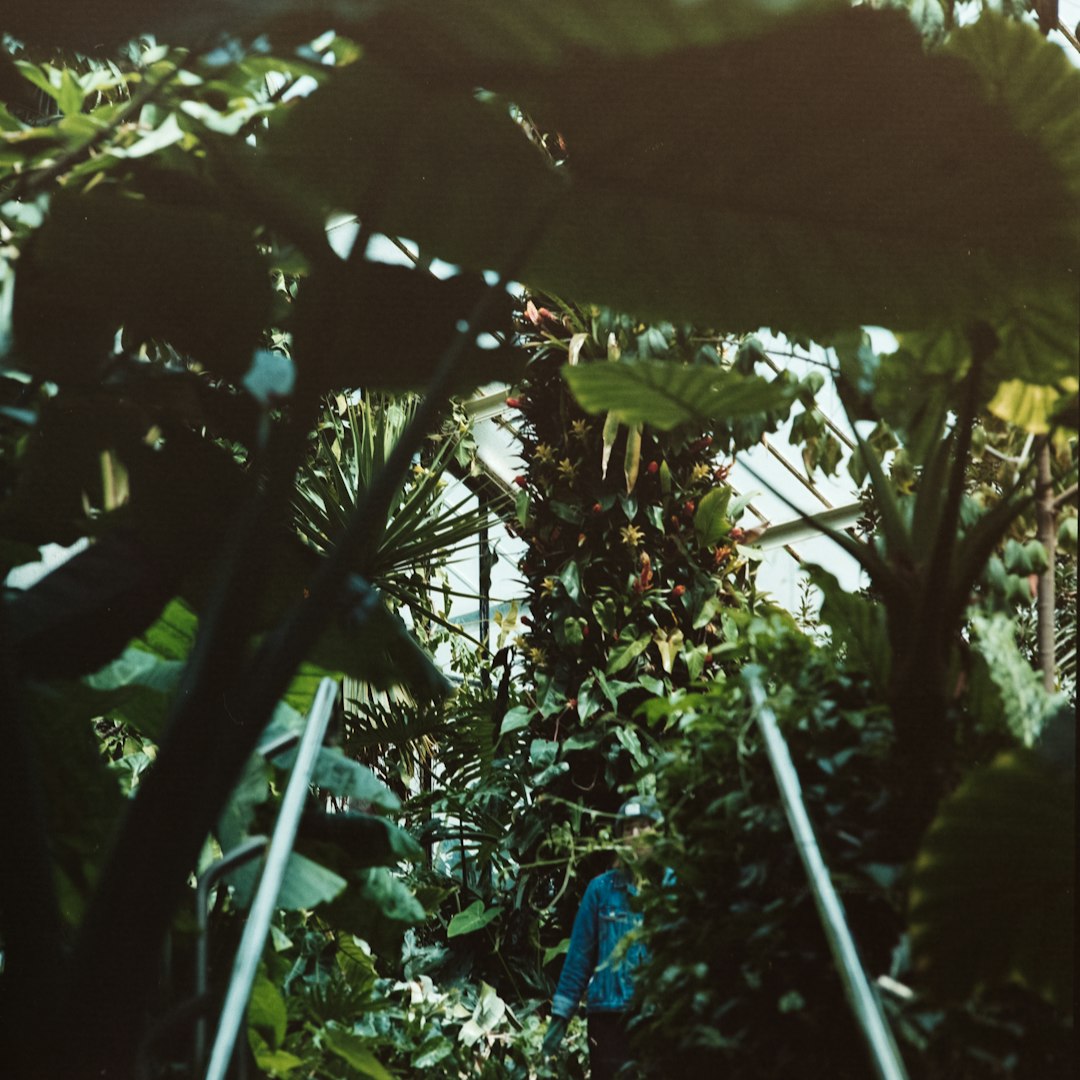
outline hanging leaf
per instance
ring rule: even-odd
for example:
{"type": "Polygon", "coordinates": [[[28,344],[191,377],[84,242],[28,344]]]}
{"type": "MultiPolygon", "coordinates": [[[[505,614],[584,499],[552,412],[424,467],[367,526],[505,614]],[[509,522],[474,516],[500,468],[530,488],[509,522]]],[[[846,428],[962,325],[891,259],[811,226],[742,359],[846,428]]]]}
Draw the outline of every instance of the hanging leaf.
{"type": "Polygon", "coordinates": [[[618,417],[613,413],[609,412],[606,416],[602,432],[602,444],[601,475],[605,479],[614,443],[618,435],[620,424],[618,417]]]}
{"type": "MultiPolygon", "coordinates": [[[[635,487],[639,472],[640,464],[643,426],[640,422],[629,427],[627,436],[624,467],[627,494],[631,493],[635,487]]],[[[633,515],[628,512],[627,516],[632,519],[633,515]]]]}
{"type": "Polygon", "coordinates": [[[574,333],[571,338],[568,347],[568,365],[573,366],[578,363],[582,347],[588,339],[588,334],[584,333],[574,333]]]}

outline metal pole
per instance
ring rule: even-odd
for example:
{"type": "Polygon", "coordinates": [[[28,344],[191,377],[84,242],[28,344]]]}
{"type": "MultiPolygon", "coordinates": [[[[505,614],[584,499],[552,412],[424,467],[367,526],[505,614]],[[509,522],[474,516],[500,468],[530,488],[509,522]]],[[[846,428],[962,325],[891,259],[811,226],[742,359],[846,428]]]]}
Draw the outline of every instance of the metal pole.
{"type": "Polygon", "coordinates": [[[883,1080],[907,1080],[906,1070],[880,1002],[865,974],[840,901],[822,857],[802,797],[799,779],[760,680],[760,667],[747,667],[743,672],[792,832],[807,875],[824,930],[857,1023],[867,1042],[876,1073],[883,1080]]]}
{"type": "Polygon", "coordinates": [[[206,1080],[223,1080],[244,1018],[256,972],[295,839],[311,776],[332,712],[338,688],[332,679],[323,679],[312,705],[271,839],[262,876],[241,939],[206,1074],[206,1080]]]}
{"type": "MultiPolygon", "coordinates": [[[[209,898],[212,888],[223,875],[250,861],[264,852],[267,840],[266,836],[254,836],[246,840],[208,868],[198,879],[196,897],[197,931],[195,967],[195,993],[197,998],[206,993],[208,984],[208,946],[209,898]]],[[[196,1022],[194,1059],[196,1075],[205,1063],[207,1032],[207,1021],[205,1013],[201,1013],[196,1022]]]]}

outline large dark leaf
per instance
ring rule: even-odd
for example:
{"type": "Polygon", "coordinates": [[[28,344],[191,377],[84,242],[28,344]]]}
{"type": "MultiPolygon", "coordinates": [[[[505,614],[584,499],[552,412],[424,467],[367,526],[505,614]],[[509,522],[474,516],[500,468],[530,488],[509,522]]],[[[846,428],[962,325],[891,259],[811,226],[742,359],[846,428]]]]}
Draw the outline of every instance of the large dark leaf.
{"type": "Polygon", "coordinates": [[[980,984],[1016,979],[1067,1011],[1071,1007],[1075,870],[1075,822],[1072,778],[1035,751],[1018,750],[999,756],[991,765],[976,771],[945,805],[929,833],[916,863],[911,895],[911,933],[916,966],[925,987],[946,998],[965,998],[980,984]]]}
{"type": "Polygon", "coordinates": [[[116,515],[115,528],[25,591],[10,591],[7,596],[13,645],[25,670],[42,677],[75,676],[92,672],[121,654],[131,639],[147,630],[193,568],[211,562],[242,490],[242,477],[230,454],[208,441],[177,429],[159,451],[136,454],[127,459],[132,502],[116,515]]]}
{"type": "Polygon", "coordinates": [[[447,93],[372,60],[350,65],[333,81],[290,110],[267,138],[271,170],[300,184],[311,196],[320,196],[325,210],[348,208],[359,210],[366,220],[390,233],[412,237],[433,253],[470,267],[521,270],[516,257],[525,239],[566,186],[512,121],[505,103],[477,99],[471,91],[447,93]]]}
{"type": "Polygon", "coordinates": [[[99,193],[84,195],[60,192],[52,198],[49,216],[18,266],[13,317],[16,345],[40,374],[58,381],[89,379],[107,355],[116,331],[123,324],[128,340],[162,339],[216,372],[239,378],[246,370],[270,313],[272,297],[267,271],[247,227],[215,212],[99,193]]]}
{"type": "MultiPolygon", "coordinates": [[[[1075,231],[1061,124],[1037,137],[1012,119],[1025,108],[988,103],[971,55],[929,54],[902,12],[843,9],[771,21],[755,36],[730,40],[732,27],[710,6],[694,18],[680,19],[677,4],[652,5],[639,30],[628,29],[640,7],[611,20],[607,41],[597,31],[598,22],[558,4],[540,20],[527,8],[497,12],[472,2],[439,5],[403,4],[363,33],[365,42],[387,67],[366,59],[297,108],[274,144],[274,160],[287,170],[298,169],[330,199],[373,215],[387,229],[412,236],[446,258],[474,266],[502,266],[545,206],[546,229],[521,274],[539,286],[639,311],[750,326],[768,324],[819,329],[870,322],[902,327],[958,316],[1003,317],[1033,299],[1066,298],[1075,231]],[[503,118],[472,92],[479,84],[525,107],[543,130],[560,132],[568,148],[564,190],[503,118]]],[[[1023,103],[1039,92],[1037,73],[1047,62],[1058,72],[1057,48],[1042,41],[1019,51],[1009,74],[1023,103]]],[[[1061,88],[1074,88],[1080,75],[1070,72],[1061,88]]],[[[1029,31],[1001,26],[1007,39],[1029,31]]]]}
{"type": "MultiPolygon", "coordinates": [[[[429,382],[436,365],[457,333],[458,324],[467,321],[488,287],[480,276],[460,275],[444,281],[420,270],[362,261],[339,274],[317,275],[305,287],[305,298],[318,325],[298,333],[297,350],[317,372],[317,385],[307,387],[320,393],[350,387],[398,391],[422,388],[429,382]],[[335,327],[329,347],[323,346],[326,324],[335,327]]],[[[514,381],[524,365],[522,356],[510,347],[482,348],[470,342],[456,364],[452,389],[465,392],[490,381],[514,381]]],[[[508,334],[511,329],[509,295],[501,292],[476,330],[508,334]]],[[[301,377],[311,376],[311,371],[301,371],[301,377]]]]}

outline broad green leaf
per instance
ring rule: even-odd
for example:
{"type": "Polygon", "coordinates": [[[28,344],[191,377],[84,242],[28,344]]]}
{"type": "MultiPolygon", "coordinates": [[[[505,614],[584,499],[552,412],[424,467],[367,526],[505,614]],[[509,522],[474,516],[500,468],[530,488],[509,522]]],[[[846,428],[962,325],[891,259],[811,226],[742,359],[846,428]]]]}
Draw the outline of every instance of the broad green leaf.
{"type": "MultiPolygon", "coordinates": [[[[478,99],[473,92],[445,93],[439,83],[410,76],[365,56],[293,108],[267,135],[268,167],[302,185],[310,194],[321,196],[326,210],[351,209],[385,232],[416,239],[424,249],[472,269],[520,270],[520,253],[525,239],[566,184],[545,162],[511,118],[504,103],[478,99]]],[[[421,312],[412,314],[422,324],[421,312]]]]}
{"type": "Polygon", "coordinates": [[[321,1038],[324,1046],[363,1076],[374,1078],[374,1080],[395,1080],[394,1076],[380,1063],[363,1038],[346,1031],[331,1022],[322,1029],[321,1038]]]}
{"type": "Polygon", "coordinates": [[[140,733],[159,741],[162,734],[173,694],[179,685],[184,666],[180,661],[162,659],[154,654],[138,648],[129,648],[116,660],[83,679],[87,686],[99,692],[102,711],[117,714],[140,733]]]}
{"type": "Polygon", "coordinates": [[[285,910],[304,910],[313,908],[320,904],[331,901],[347,888],[348,883],[344,877],[294,851],[289,857],[284,879],[277,900],[277,906],[285,910]]]}
{"type": "Polygon", "coordinates": [[[284,1050],[271,1050],[263,1047],[253,1048],[257,1067],[273,1077],[288,1076],[291,1072],[304,1064],[303,1060],[295,1055],[284,1050]]]}
{"type": "Polygon", "coordinates": [[[447,928],[447,937],[451,938],[474,932],[483,928],[499,916],[500,910],[497,906],[486,910],[483,900],[477,900],[463,910],[452,917],[447,928]]]}
{"type": "Polygon", "coordinates": [[[727,515],[732,492],[731,487],[717,487],[709,491],[699,502],[694,515],[694,527],[699,546],[704,547],[711,547],[719,542],[731,530],[731,522],[727,515]]]}
{"type": "MultiPolygon", "coordinates": [[[[1006,114],[1012,126],[1039,148],[1067,184],[1074,207],[1080,195],[1080,75],[1064,49],[1049,47],[1037,28],[1027,21],[988,14],[951,35],[944,51],[964,60],[977,76],[987,100],[1006,114]]],[[[1042,295],[1031,289],[1023,303],[1012,297],[1005,301],[1005,316],[994,324],[1009,373],[1027,382],[1043,386],[1076,377],[1077,333],[1077,307],[1075,291],[1053,289],[1042,295]]],[[[1063,223],[1074,247],[1080,236],[1075,212],[1063,223]]],[[[1041,420],[1029,401],[1026,427],[1036,431],[1041,420]]],[[[1026,197],[1041,198],[1045,189],[1033,188],[1026,197]]],[[[1012,420],[999,402],[1002,417],[1012,420]]]]}
{"type": "Polygon", "coordinates": [[[346,757],[338,748],[322,748],[319,753],[313,776],[313,783],[337,795],[392,811],[400,808],[400,800],[367,766],[346,757]]]}
{"type": "MultiPolygon", "coordinates": [[[[640,463],[643,424],[639,422],[630,426],[627,433],[626,448],[624,462],[624,473],[626,481],[626,489],[628,494],[634,490],[638,476],[640,463]]],[[[628,519],[633,516],[628,512],[628,519]]]]}
{"type": "Polygon", "coordinates": [[[749,377],[714,367],[652,360],[633,360],[614,363],[581,364],[563,369],[565,378],[579,404],[590,413],[608,412],[618,422],[628,424],[647,423],[652,427],[665,431],[690,422],[705,424],[712,420],[731,419],[788,407],[796,396],[795,387],[758,377],[749,377]]]}
{"type": "Polygon", "coordinates": [[[410,1061],[414,1070],[428,1070],[454,1053],[456,1045],[448,1038],[442,1035],[426,1039],[410,1061]]]}
{"type": "Polygon", "coordinates": [[[65,68],[60,71],[60,83],[57,95],[57,102],[63,114],[68,117],[78,115],[82,109],[84,94],[77,78],[70,69],[65,68]]]}
{"type": "Polygon", "coordinates": [[[646,634],[615,649],[610,654],[606,668],[606,674],[614,674],[628,666],[633,660],[647,649],[652,639],[650,635],[646,634]]]}
{"type": "Polygon", "coordinates": [[[576,603],[582,601],[582,590],[580,569],[575,561],[570,560],[560,573],[558,579],[562,584],[569,599],[576,603]]]}
{"type": "Polygon", "coordinates": [[[515,706],[506,713],[500,728],[500,735],[507,734],[528,726],[533,715],[533,711],[523,706],[515,706]]]}
{"type": "Polygon", "coordinates": [[[58,90],[44,70],[36,65],[27,61],[15,60],[13,64],[23,77],[54,100],[58,98],[58,90]]]}
{"type": "Polygon", "coordinates": [[[563,955],[568,951],[570,938],[566,937],[556,945],[545,949],[543,961],[543,966],[547,966],[550,962],[558,956],[563,955]]]}
{"type": "Polygon", "coordinates": [[[644,769],[649,767],[649,760],[642,747],[640,737],[633,728],[626,726],[616,728],[615,733],[619,742],[628,752],[638,767],[644,769]]]}
{"type": "Polygon", "coordinates": [[[186,660],[195,639],[198,621],[197,615],[182,599],[173,599],[166,607],[158,618],[145,632],[142,639],[145,644],[160,656],[169,660],[186,660]]]}
{"type": "Polygon", "coordinates": [[[548,767],[556,760],[559,750],[559,745],[556,741],[537,738],[530,743],[530,764],[535,768],[540,769],[548,767]]]}
{"type": "Polygon", "coordinates": [[[992,764],[975,771],[941,809],[916,860],[910,900],[911,940],[920,986],[944,998],[967,997],[980,986],[1016,979],[1066,1012],[1072,1007],[1073,895],[1075,880],[1075,813],[1071,778],[1032,750],[1019,750],[1000,755],[992,764]]]}
{"type": "Polygon", "coordinates": [[[417,861],[423,858],[424,850],[407,831],[384,818],[354,811],[327,813],[312,811],[304,814],[300,827],[300,838],[302,842],[314,841],[318,846],[313,852],[319,858],[344,871],[373,866],[393,866],[404,860],[417,861]],[[326,847],[327,843],[335,845],[339,849],[336,854],[326,847]]]}
{"type": "Polygon", "coordinates": [[[279,1048],[284,1040],[287,1024],[287,1014],[285,1002],[277,986],[264,974],[260,974],[253,985],[247,1011],[247,1021],[250,1026],[257,1029],[267,1037],[268,1045],[274,1049],[279,1048]]]}

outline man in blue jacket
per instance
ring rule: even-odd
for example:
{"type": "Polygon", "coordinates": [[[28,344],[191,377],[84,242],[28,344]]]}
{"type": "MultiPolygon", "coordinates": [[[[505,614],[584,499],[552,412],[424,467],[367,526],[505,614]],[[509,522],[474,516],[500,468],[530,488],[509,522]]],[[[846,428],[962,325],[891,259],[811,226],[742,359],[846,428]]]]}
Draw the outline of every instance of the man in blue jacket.
{"type": "MultiPolygon", "coordinates": [[[[576,916],[567,953],[552,1004],[552,1019],[542,1047],[546,1057],[556,1052],[583,994],[586,998],[590,1066],[593,1080],[607,1080],[616,1076],[620,1067],[631,1061],[625,1024],[634,992],[634,972],[648,955],[643,941],[632,937],[624,942],[628,934],[641,926],[642,915],[631,906],[637,891],[630,869],[621,861],[615,868],[597,876],[589,883],[576,916]]],[[[635,844],[635,838],[654,830],[663,820],[654,800],[641,796],[622,804],[616,821],[623,840],[635,844]]]]}

